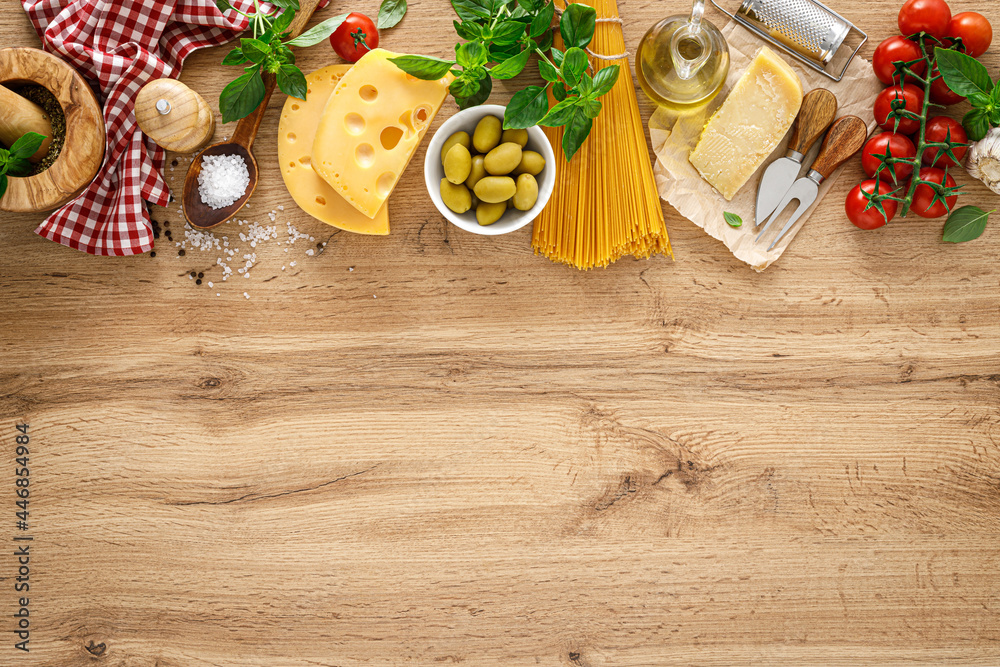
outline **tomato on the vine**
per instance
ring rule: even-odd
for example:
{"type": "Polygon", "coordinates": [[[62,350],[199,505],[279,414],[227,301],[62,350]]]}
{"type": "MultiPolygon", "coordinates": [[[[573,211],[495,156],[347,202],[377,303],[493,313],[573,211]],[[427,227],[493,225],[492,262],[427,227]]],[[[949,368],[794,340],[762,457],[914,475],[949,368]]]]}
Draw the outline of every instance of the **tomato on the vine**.
{"type": "Polygon", "coordinates": [[[913,84],[893,85],[883,90],[876,99],[874,106],[874,116],[876,121],[883,129],[904,134],[912,134],[920,128],[920,118],[898,117],[898,128],[896,124],[897,117],[889,117],[894,101],[898,100],[905,103],[905,110],[919,116],[922,110],[924,99],[923,91],[913,84]]]}
{"type": "Polygon", "coordinates": [[[945,0],[907,0],[899,11],[898,20],[898,26],[901,33],[906,36],[913,35],[920,32],[924,32],[936,38],[940,39],[945,37],[951,20],[951,11],[945,0]]]}
{"type": "Polygon", "coordinates": [[[907,62],[919,60],[910,67],[917,75],[923,75],[926,69],[926,62],[923,58],[923,54],[919,45],[901,36],[894,36],[885,40],[876,48],[872,61],[873,69],[877,77],[883,84],[890,85],[899,81],[894,63],[900,61],[907,62]]]}
{"type": "MultiPolygon", "coordinates": [[[[931,85],[931,101],[940,104],[948,106],[956,104],[965,100],[966,98],[952,91],[941,77],[934,79],[931,85]]],[[[932,76],[937,77],[939,73],[936,67],[932,72],[932,76]]]]}
{"type": "MultiPolygon", "coordinates": [[[[935,192],[933,188],[923,183],[916,185],[910,210],[919,215],[926,218],[938,218],[953,210],[958,198],[957,194],[949,195],[945,197],[947,205],[939,199],[934,202],[935,192]]],[[[949,173],[945,179],[945,170],[931,167],[923,167],[918,174],[920,179],[950,188],[956,187],[956,183],[949,173]]]]}
{"type": "MultiPolygon", "coordinates": [[[[874,177],[882,162],[880,155],[890,155],[895,158],[914,158],[916,154],[916,149],[912,141],[905,135],[886,131],[873,136],[866,142],[862,151],[862,166],[867,177],[874,177]]],[[[909,178],[913,170],[913,165],[905,162],[893,163],[891,170],[895,175],[897,184],[909,178]]],[[[880,175],[880,181],[893,183],[891,173],[884,169],[880,175]]]]}
{"type": "Polygon", "coordinates": [[[991,24],[984,16],[976,12],[962,12],[952,17],[946,32],[948,37],[960,37],[966,53],[973,57],[978,57],[987,51],[992,41],[993,33],[991,24]]]}
{"type": "Polygon", "coordinates": [[[349,62],[355,63],[368,52],[378,47],[379,41],[379,36],[374,22],[364,14],[353,11],[333,33],[330,37],[331,44],[336,53],[349,62]]]}
{"type": "MultiPolygon", "coordinates": [[[[958,121],[946,116],[938,116],[928,120],[925,129],[925,142],[932,143],[950,141],[954,143],[968,143],[968,137],[966,131],[958,121]]],[[[953,152],[959,162],[957,163],[940,148],[934,147],[925,149],[922,158],[924,164],[937,167],[957,166],[962,162],[968,149],[966,146],[952,148],[953,152]]]]}
{"type": "MultiPolygon", "coordinates": [[[[864,193],[871,194],[875,192],[876,179],[869,179],[863,181],[850,191],[845,202],[845,213],[854,225],[862,229],[869,230],[883,226],[894,217],[897,211],[898,204],[895,200],[887,199],[882,201],[885,217],[874,205],[866,209],[870,202],[864,193]]],[[[878,193],[883,195],[891,192],[893,188],[888,184],[880,179],[878,193]]]]}

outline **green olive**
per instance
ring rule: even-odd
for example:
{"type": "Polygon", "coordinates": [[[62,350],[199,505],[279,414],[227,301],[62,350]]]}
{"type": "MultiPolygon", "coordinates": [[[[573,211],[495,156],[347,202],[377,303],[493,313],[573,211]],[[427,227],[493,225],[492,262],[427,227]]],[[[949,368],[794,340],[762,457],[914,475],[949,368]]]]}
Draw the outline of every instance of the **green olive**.
{"type": "Polygon", "coordinates": [[[472,199],[471,194],[468,189],[464,184],[455,184],[450,182],[447,178],[442,178],[440,186],[440,192],[442,200],[449,209],[460,214],[469,211],[472,206],[472,199]]]}
{"type": "Polygon", "coordinates": [[[487,175],[484,165],[484,156],[480,155],[476,155],[472,157],[470,173],[464,184],[471,189],[475,187],[476,183],[487,175]]]}
{"type": "Polygon", "coordinates": [[[513,196],[517,189],[514,179],[506,176],[488,176],[481,179],[476,185],[474,189],[476,195],[482,202],[489,203],[500,203],[505,201],[513,196]]]}
{"type": "Polygon", "coordinates": [[[462,131],[453,134],[445,140],[441,150],[441,155],[442,163],[450,148],[457,144],[460,144],[469,149],[471,145],[471,141],[469,133],[462,131]]]}
{"type": "Polygon", "coordinates": [[[471,204],[471,208],[476,208],[480,205],[480,201],[473,192],[470,191],[471,204]]]}
{"type": "Polygon", "coordinates": [[[486,154],[495,147],[499,143],[502,131],[502,124],[499,118],[491,115],[487,115],[482,118],[477,125],[474,131],[473,138],[473,145],[479,153],[486,154]]]}
{"type": "Polygon", "coordinates": [[[486,156],[484,161],[484,165],[487,172],[492,175],[506,175],[518,167],[521,161],[522,153],[521,147],[518,144],[511,142],[501,144],[489,152],[486,156]]]}
{"type": "Polygon", "coordinates": [[[472,164],[472,158],[467,148],[460,144],[455,144],[448,152],[445,156],[444,163],[444,172],[447,179],[454,184],[461,184],[469,177],[472,164]]]}
{"type": "Polygon", "coordinates": [[[526,146],[528,139],[528,133],[527,129],[508,129],[503,131],[501,139],[501,143],[512,142],[517,144],[523,148],[526,146]]]}
{"type": "Polygon", "coordinates": [[[526,173],[536,176],[545,168],[545,160],[538,152],[527,150],[529,151],[522,151],[520,163],[514,171],[515,175],[526,173]]]}
{"type": "Polygon", "coordinates": [[[536,203],[538,196],[538,185],[536,180],[532,174],[525,173],[519,175],[516,182],[516,191],[512,198],[513,206],[521,211],[526,211],[531,209],[536,203]]]}
{"type": "Polygon", "coordinates": [[[491,203],[483,202],[476,208],[476,214],[477,220],[480,225],[485,226],[492,224],[499,220],[507,210],[506,202],[491,203]]]}

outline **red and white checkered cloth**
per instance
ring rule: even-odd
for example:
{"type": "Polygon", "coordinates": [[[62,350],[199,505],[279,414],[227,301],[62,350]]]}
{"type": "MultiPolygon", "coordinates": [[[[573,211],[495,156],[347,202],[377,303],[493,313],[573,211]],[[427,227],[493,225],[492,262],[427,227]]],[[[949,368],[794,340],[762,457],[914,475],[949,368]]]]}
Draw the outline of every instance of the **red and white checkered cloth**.
{"type": "MultiPolygon", "coordinates": [[[[133,115],[134,99],[141,88],[152,79],[178,76],[184,60],[194,49],[226,43],[247,27],[248,20],[234,12],[221,13],[212,0],[20,0],[42,41],[44,49],[66,60],[99,88],[107,134],[106,156],[96,178],[79,197],[48,217],[35,232],[56,242],[96,255],[133,255],[153,249],[153,231],[143,200],[165,207],[170,193],[162,176],[165,153],[139,130],[133,115]]],[[[253,6],[253,0],[232,0],[232,4],[244,12],[253,6]]]]}

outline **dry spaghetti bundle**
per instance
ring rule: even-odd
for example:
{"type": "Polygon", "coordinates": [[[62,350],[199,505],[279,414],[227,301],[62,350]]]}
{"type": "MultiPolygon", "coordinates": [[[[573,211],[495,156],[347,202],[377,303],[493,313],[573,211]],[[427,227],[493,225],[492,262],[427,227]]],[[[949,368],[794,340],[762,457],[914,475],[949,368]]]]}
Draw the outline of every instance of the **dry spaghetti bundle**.
{"type": "MultiPolygon", "coordinates": [[[[612,90],[601,98],[603,109],[594,121],[590,135],[571,161],[567,162],[561,148],[563,128],[543,128],[555,150],[557,179],[552,198],[534,223],[532,244],[536,254],[582,269],[605,266],[628,254],[642,259],[659,253],[672,254],[652,171],[623,37],[616,0],[585,0],[596,8],[598,19],[594,38],[589,48],[595,54],[624,56],[613,60],[590,57],[595,70],[615,64],[620,66],[619,78],[612,90]]],[[[564,48],[556,31],[556,47],[564,48]]]]}

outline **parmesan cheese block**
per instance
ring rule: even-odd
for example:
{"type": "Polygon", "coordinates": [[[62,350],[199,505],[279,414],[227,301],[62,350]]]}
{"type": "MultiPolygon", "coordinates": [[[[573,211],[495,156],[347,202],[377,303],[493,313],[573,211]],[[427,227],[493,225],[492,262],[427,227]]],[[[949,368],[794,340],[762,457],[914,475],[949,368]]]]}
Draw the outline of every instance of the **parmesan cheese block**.
{"type": "Polygon", "coordinates": [[[398,55],[382,49],[374,49],[363,56],[340,81],[326,105],[312,148],[313,169],[362,214],[373,217],[377,214],[397,183],[445,98],[452,75],[433,81],[423,81],[405,73],[387,59],[398,55]]]}
{"type": "Polygon", "coordinates": [[[285,185],[297,205],[310,215],[325,223],[343,230],[364,234],[385,235],[389,233],[388,204],[383,205],[372,219],[353,207],[316,173],[312,166],[312,146],[322,114],[327,102],[340,80],[350,69],[351,65],[333,65],[318,70],[306,76],[307,87],[307,101],[288,96],[283,108],[278,127],[278,158],[285,185]]]}
{"type": "Polygon", "coordinates": [[[803,96],[802,86],[798,76],[788,64],[767,47],[762,47],[721,106],[710,119],[689,159],[702,176],[729,201],[763,163],[781,141],[797,116],[803,96]]]}

